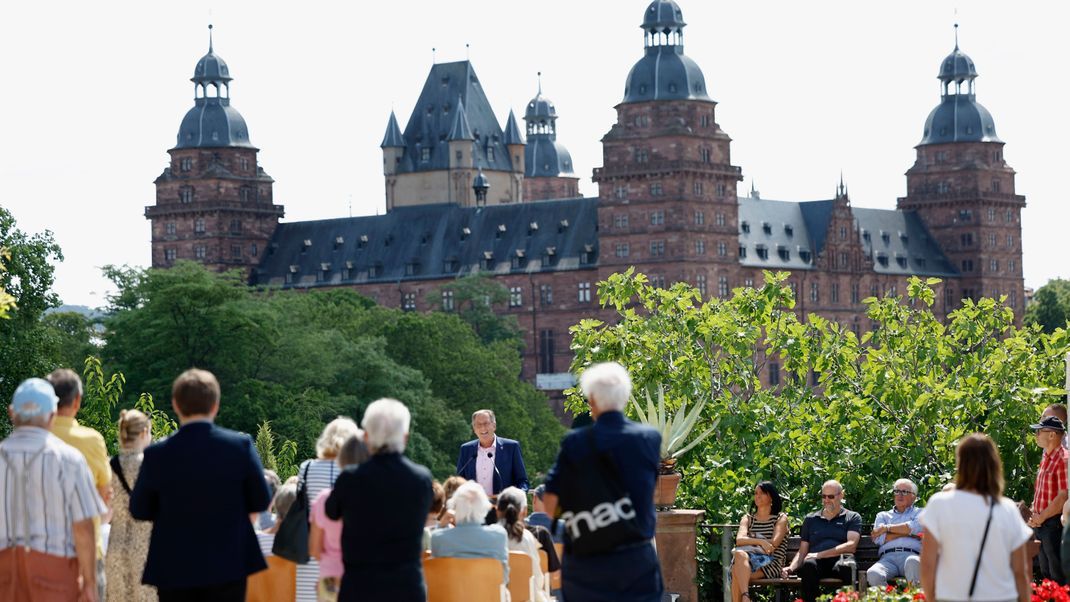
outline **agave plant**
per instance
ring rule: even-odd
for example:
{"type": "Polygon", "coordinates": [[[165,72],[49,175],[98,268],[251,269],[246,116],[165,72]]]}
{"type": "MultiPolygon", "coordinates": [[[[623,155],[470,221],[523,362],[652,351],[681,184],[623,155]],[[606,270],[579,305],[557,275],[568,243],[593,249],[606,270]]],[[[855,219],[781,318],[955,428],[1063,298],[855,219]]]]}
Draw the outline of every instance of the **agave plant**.
{"type": "Polygon", "coordinates": [[[661,447],[660,452],[661,464],[660,471],[664,474],[674,472],[677,458],[696,446],[715,430],[720,420],[719,416],[711,426],[698,436],[687,441],[697,422],[706,403],[705,399],[698,401],[688,413],[688,405],[686,399],[674,414],[670,415],[666,408],[663,388],[659,386],[657,392],[657,404],[653,400],[649,391],[645,391],[646,401],[645,410],[633,396],[631,400],[640,421],[657,429],[661,435],[661,447]]]}

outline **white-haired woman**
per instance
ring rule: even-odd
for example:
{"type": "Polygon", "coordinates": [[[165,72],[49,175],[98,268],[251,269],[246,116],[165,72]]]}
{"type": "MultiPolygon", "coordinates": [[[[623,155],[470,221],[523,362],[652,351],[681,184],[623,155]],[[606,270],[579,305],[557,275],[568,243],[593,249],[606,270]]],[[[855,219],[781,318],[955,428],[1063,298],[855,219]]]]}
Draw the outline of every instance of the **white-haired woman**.
{"type": "MultiPolygon", "coordinates": [[[[360,430],[355,421],[349,418],[340,416],[327,424],[316,443],[316,458],[302,462],[298,471],[298,477],[305,482],[308,508],[310,507],[320,492],[332,487],[340,471],[336,463],[336,459],[340,450],[347,440],[360,434],[360,430]]],[[[296,602],[317,602],[317,590],[320,573],[319,562],[313,557],[309,562],[303,565],[298,564],[296,602]]]]}
{"type": "Polygon", "coordinates": [[[543,577],[539,555],[540,546],[534,534],[527,528],[524,520],[527,514],[527,497],[523,491],[515,487],[508,487],[500,492],[497,499],[497,506],[498,524],[506,531],[508,550],[523,552],[530,557],[532,564],[532,572],[535,582],[536,598],[537,602],[546,602],[547,598],[544,590],[543,577]]]}
{"type": "Polygon", "coordinates": [[[422,567],[424,525],[432,503],[432,479],[429,470],[404,458],[410,423],[410,412],[401,402],[391,399],[381,399],[369,404],[361,423],[369,458],[355,468],[349,468],[339,475],[325,504],[325,515],[332,520],[343,520],[341,546],[344,571],[338,596],[340,602],[360,600],[390,600],[396,602],[423,602],[427,599],[422,567]]]}
{"type": "Polygon", "coordinates": [[[505,529],[499,525],[486,525],[485,520],[492,506],[483,488],[476,481],[468,481],[461,485],[447,503],[455,517],[455,527],[451,529],[440,529],[431,534],[431,557],[496,558],[502,562],[505,575],[505,581],[508,582],[508,539],[505,529]]]}
{"type": "Polygon", "coordinates": [[[580,387],[590,406],[593,425],[573,430],[563,439],[557,460],[548,474],[543,502],[546,512],[552,516],[558,507],[577,514],[591,512],[584,505],[593,500],[586,499],[592,477],[615,481],[627,496],[612,501],[622,510],[610,517],[617,519],[603,525],[603,518],[599,517],[599,527],[622,529],[620,543],[608,549],[595,545],[585,555],[575,554],[575,546],[581,545],[591,522],[579,520],[566,524],[565,558],[562,563],[562,581],[564,598],[570,600],[595,600],[610,599],[622,602],[655,602],[661,600],[664,588],[658,558],[652,544],[656,521],[653,494],[657,476],[661,438],[656,429],[627,420],[622,412],[632,392],[629,373],[618,363],[603,363],[590,366],[580,376],[580,387]],[[603,470],[599,455],[615,467],[612,475],[603,470]]]}

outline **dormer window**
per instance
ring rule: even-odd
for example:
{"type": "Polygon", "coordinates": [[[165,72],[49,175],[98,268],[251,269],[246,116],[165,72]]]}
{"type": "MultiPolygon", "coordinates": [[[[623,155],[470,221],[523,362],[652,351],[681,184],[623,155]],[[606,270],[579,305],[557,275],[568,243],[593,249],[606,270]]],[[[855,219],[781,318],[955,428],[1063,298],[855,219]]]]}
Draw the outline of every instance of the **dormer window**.
{"type": "Polygon", "coordinates": [[[369,267],[368,274],[369,278],[377,278],[383,276],[383,266],[381,262],[377,262],[369,267]]]}
{"type": "Polygon", "coordinates": [[[311,249],[312,243],[313,242],[309,239],[305,239],[302,244],[301,254],[307,252],[310,247],[311,249]]]}
{"type": "Polygon", "coordinates": [[[511,259],[511,267],[514,269],[518,269],[523,267],[526,263],[525,258],[525,251],[521,249],[517,249],[511,259]]]}
{"type": "Polygon", "coordinates": [[[868,242],[872,239],[868,230],[863,229],[862,232],[862,237],[864,241],[868,242]]]}
{"type": "Polygon", "coordinates": [[[767,222],[763,222],[762,227],[763,233],[770,236],[772,231],[771,224],[767,222]]]}
{"type": "Polygon", "coordinates": [[[393,235],[391,234],[386,236],[384,240],[384,247],[388,247],[392,244],[393,240],[393,235]]]}
{"type": "Polygon", "coordinates": [[[467,240],[470,236],[471,232],[470,228],[466,227],[463,227],[461,231],[461,235],[460,239],[463,241],[467,240]]]}
{"type": "Polygon", "coordinates": [[[880,237],[881,237],[883,243],[886,245],[890,243],[890,236],[888,232],[882,230],[880,233],[880,237]]]}
{"type": "Polygon", "coordinates": [[[358,240],[357,244],[357,248],[362,249],[366,247],[369,241],[368,235],[361,235],[358,240]]]}
{"type": "Polygon", "coordinates": [[[909,241],[909,237],[907,233],[902,231],[901,230],[898,234],[898,235],[903,244],[907,244],[909,241]]]}
{"type": "Polygon", "coordinates": [[[431,149],[426,147],[420,149],[420,158],[421,162],[426,163],[430,161],[431,157],[431,149]]]}
{"type": "Polygon", "coordinates": [[[789,224],[785,224],[784,227],[784,232],[786,236],[790,238],[793,237],[793,226],[789,224]]]}
{"type": "Polygon", "coordinates": [[[420,265],[418,261],[413,260],[406,263],[405,268],[405,276],[414,276],[418,274],[420,265]]]}
{"type": "Polygon", "coordinates": [[[289,264],[289,273],[294,274],[298,273],[299,271],[299,265],[295,264],[291,264],[290,266],[289,264]]]}
{"type": "Polygon", "coordinates": [[[580,264],[585,265],[593,263],[594,257],[594,245],[586,244],[583,249],[583,251],[580,255],[580,264]]]}
{"type": "Polygon", "coordinates": [[[777,251],[778,257],[783,261],[789,261],[791,257],[789,249],[782,245],[777,245],[777,251]]]}
{"type": "Polygon", "coordinates": [[[507,231],[505,224],[499,224],[496,231],[495,238],[500,240],[504,236],[507,231]]]}
{"type": "Polygon", "coordinates": [[[764,245],[756,245],[756,253],[759,259],[763,260],[768,260],[768,248],[764,245]]]}
{"type": "Polygon", "coordinates": [[[443,272],[448,273],[454,273],[458,271],[460,263],[458,259],[454,257],[444,259],[443,266],[443,272]]]}
{"type": "Polygon", "coordinates": [[[907,269],[907,257],[902,255],[896,255],[896,262],[900,268],[907,269]]]}
{"type": "Polygon", "coordinates": [[[888,267],[889,263],[889,260],[887,255],[883,253],[879,253],[877,256],[877,262],[883,267],[888,267]]]}
{"type": "Polygon", "coordinates": [[[542,258],[542,263],[543,267],[547,267],[552,266],[556,258],[556,247],[550,246],[545,249],[545,252],[542,258]]]}
{"type": "Polygon", "coordinates": [[[799,256],[800,260],[807,264],[811,263],[812,256],[810,250],[805,250],[799,249],[799,256]]]}
{"type": "Polygon", "coordinates": [[[335,238],[334,245],[334,249],[336,250],[340,248],[344,245],[344,237],[342,236],[338,236],[335,238]]]}
{"type": "Polygon", "coordinates": [[[741,221],[741,231],[746,234],[750,234],[750,226],[748,222],[747,221],[743,221],[742,223],[741,221]]]}
{"type": "Polygon", "coordinates": [[[485,251],[480,262],[480,269],[485,270],[492,270],[494,266],[494,256],[493,252],[489,251],[485,251]]]}
{"type": "Polygon", "coordinates": [[[537,222],[534,221],[529,223],[528,228],[528,233],[527,231],[528,236],[531,236],[538,232],[539,227],[537,222]]]}
{"type": "Polygon", "coordinates": [[[745,259],[747,256],[747,250],[746,246],[742,245],[740,245],[738,249],[738,257],[741,259],[745,259]]]}
{"type": "Polygon", "coordinates": [[[568,219],[564,219],[559,222],[558,227],[558,233],[562,233],[568,229],[569,225],[568,219]]]}

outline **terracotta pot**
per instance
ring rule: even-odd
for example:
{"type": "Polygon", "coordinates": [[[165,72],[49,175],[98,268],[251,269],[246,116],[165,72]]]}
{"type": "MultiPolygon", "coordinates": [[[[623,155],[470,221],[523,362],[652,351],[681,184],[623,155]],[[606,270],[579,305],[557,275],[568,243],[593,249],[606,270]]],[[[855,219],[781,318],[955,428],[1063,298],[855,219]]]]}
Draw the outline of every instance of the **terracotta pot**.
{"type": "Polygon", "coordinates": [[[658,474],[654,494],[654,503],[657,510],[667,510],[672,509],[675,503],[677,492],[682,476],[680,472],[674,472],[667,474],[658,474]]]}

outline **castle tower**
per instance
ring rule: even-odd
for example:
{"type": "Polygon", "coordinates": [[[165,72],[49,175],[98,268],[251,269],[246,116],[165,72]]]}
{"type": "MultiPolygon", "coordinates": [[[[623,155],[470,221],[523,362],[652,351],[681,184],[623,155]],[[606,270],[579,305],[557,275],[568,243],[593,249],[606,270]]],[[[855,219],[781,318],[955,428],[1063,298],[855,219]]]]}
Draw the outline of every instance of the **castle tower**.
{"type": "Polygon", "coordinates": [[[978,74],[973,61],[958,48],[957,25],[954,51],[943,60],[939,74],[941,101],[927,118],[914,165],[907,172],[907,195],[897,200],[899,209],[916,211],[960,275],[959,281],[944,288],[948,306],[958,305],[959,299],[1007,296],[1007,302],[1019,317],[1025,308],[1021,259],[1021,210],[1025,205],[1025,198],[1015,193],[1014,171],[1003,158],[1004,142],[997,137],[993,117],[976,99],[976,81],[978,74]]]}
{"type": "Polygon", "coordinates": [[[230,104],[229,85],[232,80],[226,63],[214,51],[210,33],[209,52],[197,62],[193,78],[195,103],[182,120],[175,147],[169,150],[170,164],[156,180],[156,199],[154,205],[146,207],[145,214],[152,227],[152,267],[166,267],[181,259],[197,261],[217,270],[241,268],[247,272],[258,264],[284,212],[283,207],[272,203],[272,180],[257,163],[258,149],[251,144],[245,120],[230,104]]]}
{"type": "Polygon", "coordinates": [[[489,183],[488,204],[514,203],[522,201],[522,165],[515,165],[514,157],[522,158],[515,139],[507,141],[471,64],[467,61],[434,64],[403,133],[392,113],[383,143],[386,207],[388,211],[399,206],[433,204],[449,202],[468,207],[475,203],[471,184],[478,170],[482,169],[489,183]]]}
{"type": "Polygon", "coordinates": [[[736,184],[742,179],[740,168],[730,164],[730,138],[715,121],[715,102],[708,96],[704,77],[698,65],[683,53],[683,13],[673,0],[654,0],[646,9],[642,26],[645,44],[644,55],[629,72],[622,102],[617,105],[618,121],[603,138],[603,167],[595,169],[593,179],[599,186],[600,265],[607,274],[634,265],[660,285],[684,279],[706,292],[708,283],[726,282],[737,266],[738,229],[736,184]]]}
{"type": "Polygon", "coordinates": [[[527,105],[524,118],[526,123],[527,139],[524,167],[524,197],[529,200],[540,200],[574,198],[578,197],[578,178],[574,174],[572,160],[568,150],[557,139],[556,123],[558,118],[554,103],[542,95],[541,72],[537,95],[527,105]]]}

